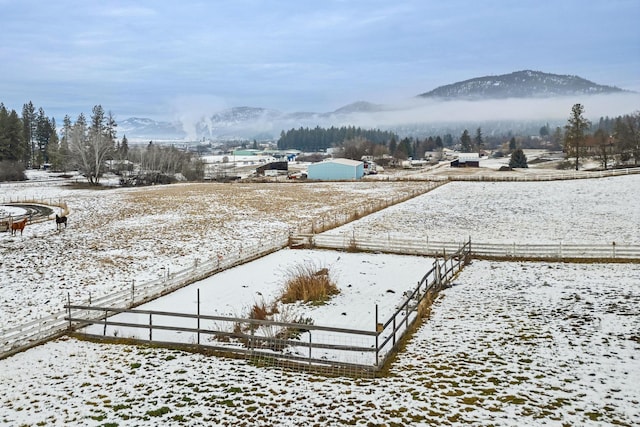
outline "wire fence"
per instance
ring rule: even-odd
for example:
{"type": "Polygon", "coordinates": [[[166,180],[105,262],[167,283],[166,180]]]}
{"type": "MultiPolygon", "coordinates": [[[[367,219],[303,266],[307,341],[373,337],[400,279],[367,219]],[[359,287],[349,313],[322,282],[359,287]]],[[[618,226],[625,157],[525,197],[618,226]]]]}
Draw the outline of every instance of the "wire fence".
{"type": "Polygon", "coordinates": [[[188,348],[194,350],[250,359],[261,365],[284,366],[298,370],[320,371],[334,375],[373,376],[380,371],[394,354],[406,333],[411,330],[440,290],[449,283],[462,268],[468,257],[470,246],[468,242],[449,256],[434,260],[433,265],[424,275],[413,290],[405,293],[392,314],[381,322],[378,318],[378,306],[375,307],[375,315],[368,330],[319,325],[210,315],[201,313],[200,294],[197,290],[196,313],[186,313],[106,307],[97,305],[78,305],[70,302],[66,305],[68,329],[81,336],[103,340],[188,348]]]}
{"type": "MultiPolygon", "coordinates": [[[[170,272],[166,269],[164,277],[142,283],[131,280],[131,286],[95,300],[89,294],[88,305],[95,304],[116,308],[133,307],[228,268],[245,263],[288,246],[292,246],[292,232],[285,235],[277,236],[266,244],[262,243],[227,254],[221,258],[217,256],[187,268],[170,272]]],[[[61,311],[9,329],[3,329],[0,325],[0,358],[4,358],[56,337],[65,332],[66,326],[64,319],[65,312],[61,311]]],[[[354,212],[323,215],[303,225],[297,227],[298,232],[316,232],[334,228],[360,217],[395,204],[402,202],[430,191],[445,182],[424,185],[401,197],[396,196],[360,206],[354,212]]],[[[0,204],[42,204],[61,207],[65,216],[69,211],[67,204],[60,199],[41,199],[35,200],[31,198],[15,196],[0,199],[0,204]]]]}
{"type": "MultiPolygon", "coordinates": [[[[492,243],[472,242],[470,251],[473,258],[496,259],[565,260],[594,260],[640,262],[640,245],[636,245],[612,242],[611,244],[567,244],[562,242],[546,244],[510,243],[492,243]]],[[[457,250],[465,242],[445,241],[433,241],[426,238],[408,238],[404,235],[384,234],[370,234],[353,230],[340,234],[325,233],[314,235],[309,234],[294,236],[293,240],[303,246],[317,248],[356,251],[364,251],[431,256],[442,256],[457,250]]]]}
{"type": "Polygon", "coordinates": [[[640,168],[625,168],[623,169],[611,169],[599,171],[582,171],[542,174],[536,172],[531,174],[524,173],[516,175],[507,173],[501,174],[448,175],[448,179],[452,181],[511,181],[518,182],[541,181],[571,180],[578,179],[599,178],[628,175],[633,174],[640,174],[640,168]]]}
{"type": "MultiPolygon", "coordinates": [[[[287,233],[270,239],[269,243],[262,243],[242,248],[228,254],[224,257],[214,257],[206,261],[199,261],[186,268],[174,271],[166,271],[163,277],[138,284],[132,279],[130,286],[105,296],[93,299],[90,294],[85,302],[89,305],[96,305],[112,308],[128,308],[136,306],[171,292],[196,281],[203,279],[218,272],[253,260],[286,247],[290,241],[287,233]]],[[[4,358],[61,335],[67,331],[66,311],[59,312],[0,332],[0,358],[4,358]]],[[[91,318],[91,313],[85,313],[87,320],[91,318]]]]}

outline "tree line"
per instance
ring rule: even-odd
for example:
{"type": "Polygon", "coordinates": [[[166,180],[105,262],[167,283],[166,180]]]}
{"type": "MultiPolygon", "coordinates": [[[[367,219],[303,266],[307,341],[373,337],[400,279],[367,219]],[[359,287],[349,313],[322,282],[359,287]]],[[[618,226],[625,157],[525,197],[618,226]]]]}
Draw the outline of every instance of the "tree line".
{"type": "Polygon", "coordinates": [[[359,138],[363,138],[375,144],[384,144],[393,138],[397,139],[397,135],[393,132],[374,129],[362,129],[359,127],[350,126],[323,128],[318,126],[312,129],[302,127],[281,132],[280,137],[277,142],[277,147],[282,150],[293,148],[308,152],[317,151],[322,151],[340,144],[344,141],[359,138]]]}
{"type": "MultiPolygon", "coordinates": [[[[637,167],[640,163],[640,111],[610,119],[601,118],[596,127],[584,117],[585,110],[583,105],[578,103],[573,105],[570,116],[564,128],[563,149],[566,158],[573,161],[575,169],[579,169],[580,161],[588,157],[598,159],[602,167],[606,169],[614,164],[623,165],[632,164],[637,167]]],[[[558,128],[556,132],[561,132],[558,128]]]]}
{"type": "Polygon", "coordinates": [[[133,172],[133,162],[138,165],[138,173],[152,175],[158,179],[161,175],[170,176],[181,173],[188,179],[200,179],[204,173],[202,165],[192,159],[192,154],[172,147],[155,146],[151,141],[146,147],[130,148],[125,134],[119,141],[116,137],[117,125],[113,113],[105,111],[101,105],[94,106],[89,120],[82,112],[73,122],[69,115],[65,115],[59,137],[56,127],[55,119],[47,117],[43,109],[36,110],[33,103],[24,104],[21,117],[15,110],[9,110],[0,102],[0,180],[25,180],[25,168],[41,168],[44,164],[56,171],[78,170],[93,185],[98,185],[103,174],[109,170],[119,173],[126,172],[133,172]]]}

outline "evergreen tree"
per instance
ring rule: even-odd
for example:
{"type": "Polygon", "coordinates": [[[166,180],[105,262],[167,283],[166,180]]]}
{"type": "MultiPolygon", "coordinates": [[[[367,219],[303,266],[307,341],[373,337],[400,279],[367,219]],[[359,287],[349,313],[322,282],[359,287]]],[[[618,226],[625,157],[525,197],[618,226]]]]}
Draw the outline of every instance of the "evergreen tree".
{"type": "Polygon", "coordinates": [[[23,160],[26,164],[30,165],[34,164],[35,156],[35,133],[36,119],[35,108],[32,102],[30,100],[28,103],[23,105],[22,116],[23,132],[23,136],[29,148],[23,160]]]}
{"type": "Polygon", "coordinates": [[[452,147],[454,143],[454,140],[452,135],[448,133],[449,134],[445,134],[443,138],[443,146],[446,147],[452,147]]]}
{"type": "Polygon", "coordinates": [[[460,139],[461,144],[461,148],[460,151],[463,152],[467,153],[472,151],[472,148],[471,139],[469,135],[468,130],[465,129],[460,139]]]}
{"type": "Polygon", "coordinates": [[[33,155],[33,167],[39,168],[44,163],[48,162],[47,153],[47,148],[52,135],[55,133],[52,128],[52,125],[49,119],[46,115],[43,108],[41,106],[38,110],[35,121],[35,131],[34,135],[35,147],[35,151],[33,155]]]}
{"type": "Polygon", "coordinates": [[[476,131],[476,135],[474,139],[474,143],[478,152],[480,152],[484,150],[485,146],[484,141],[482,135],[481,129],[479,126],[476,131]]]}
{"type": "Polygon", "coordinates": [[[121,142],[120,145],[119,153],[120,151],[120,158],[124,160],[125,159],[127,159],[129,149],[127,136],[125,135],[124,134],[121,142]]]}
{"type": "Polygon", "coordinates": [[[512,168],[528,168],[527,158],[522,149],[516,149],[511,155],[509,166],[512,168]]]}
{"type": "Polygon", "coordinates": [[[579,170],[579,160],[584,152],[584,142],[586,138],[586,133],[592,124],[583,116],[584,112],[584,107],[580,104],[575,104],[572,108],[572,113],[565,127],[565,150],[567,157],[575,156],[575,169],[579,170]]]}

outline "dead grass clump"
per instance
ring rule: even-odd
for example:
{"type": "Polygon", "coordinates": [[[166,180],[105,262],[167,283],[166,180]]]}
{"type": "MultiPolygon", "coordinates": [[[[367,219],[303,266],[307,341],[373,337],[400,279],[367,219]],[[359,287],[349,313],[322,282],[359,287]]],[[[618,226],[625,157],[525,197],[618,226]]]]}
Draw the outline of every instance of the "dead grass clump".
{"type": "Polygon", "coordinates": [[[250,319],[261,320],[270,320],[273,316],[279,312],[276,302],[272,303],[268,308],[266,303],[263,298],[262,301],[254,303],[250,310],[249,317],[250,319]]]}
{"type": "Polygon", "coordinates": [[[306,263],[293,266],[289,271],[280,300],[285,304],[300,301],[305,303],[322,304],[329,300],[331,296],[339,294],[339,290],[336,285],[331,279],[327,268],[319,268],[311,263],[306,263]]]}

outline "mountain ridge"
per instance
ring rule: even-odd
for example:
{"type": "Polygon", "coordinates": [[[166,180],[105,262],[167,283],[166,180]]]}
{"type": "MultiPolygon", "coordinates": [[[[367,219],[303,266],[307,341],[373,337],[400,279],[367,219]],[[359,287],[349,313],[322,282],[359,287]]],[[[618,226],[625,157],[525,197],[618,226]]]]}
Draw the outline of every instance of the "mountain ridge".
{"type": "MultiPolygon", "coordinates": [[[[135,138],[139,140],[173,140],[232,139],[277,138],[283,130],[302,127],[358,126],[394,130],[384,119],[389,115],[409,120],[404,112],[412,112],[406,107],[378,104],[361,100],[343,106],[331,112],[283,112],[275,109],[246,106],[228,108],[211,114],[204,112],[200,119],[186,127],[182,122],[155,121],[142,118],[129,118],[118,124],[119,133],[126,134],[128,139],[135,138]]],[[[415,96],[411,101],[419,106],[427,101],[434,103],[459,100],[466,101],[521,99],[553,99],[561,97],[602,95],[622,93],[635,93],[612,86],[600,85],[577,76],[553,74],[529,70],[522,70],[503,75],[478,77],[442,86],[415,96]]],[[[396,124],[396,128],[420,125],[421,119],[396,124]]],[[[497,112],[495,120],[502,119],[497,112]]],[[[429,119],[429,115],[419,116],[429,119]]],[[[457,119],[452,114],[451,121],[457,119]]]]}
{"type": "Polygon", "coordinates": [[[586,95],[620,93],[625,91],[614,86],[601,85],[575,75],[562,75],[530,70],[522,70],[506,74],[478,77],[438,87],[430,91],[416,96],[423,98],[456,99],[483,99],[526,98],[553,97],[577,95],[586,95]]]}

